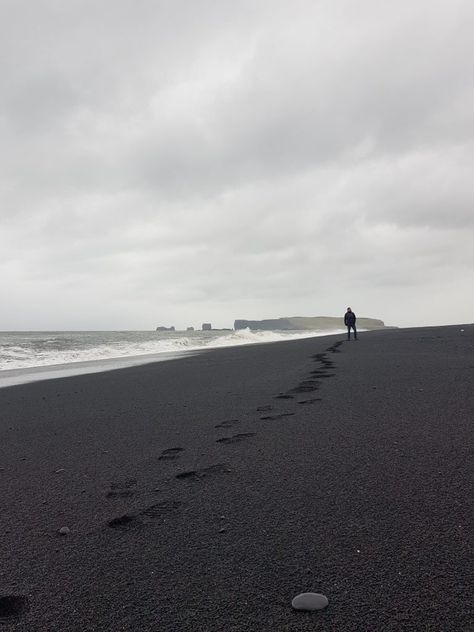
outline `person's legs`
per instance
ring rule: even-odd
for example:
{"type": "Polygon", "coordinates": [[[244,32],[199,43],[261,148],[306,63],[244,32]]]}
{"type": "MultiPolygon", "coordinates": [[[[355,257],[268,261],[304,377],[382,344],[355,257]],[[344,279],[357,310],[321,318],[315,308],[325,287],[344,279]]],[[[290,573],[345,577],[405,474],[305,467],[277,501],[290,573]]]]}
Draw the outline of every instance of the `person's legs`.
{"type": "Polygon", "coordinates": [[[354,323],[353,327],[354,335],[354,339],[357,340],[357,335],[356,326],[354,323]]]}
{"type": "Polygon", "coordinates": [[[347,339],[350,340],[350,330],[351,328],[348,324],[347,329],[347,339]]]}

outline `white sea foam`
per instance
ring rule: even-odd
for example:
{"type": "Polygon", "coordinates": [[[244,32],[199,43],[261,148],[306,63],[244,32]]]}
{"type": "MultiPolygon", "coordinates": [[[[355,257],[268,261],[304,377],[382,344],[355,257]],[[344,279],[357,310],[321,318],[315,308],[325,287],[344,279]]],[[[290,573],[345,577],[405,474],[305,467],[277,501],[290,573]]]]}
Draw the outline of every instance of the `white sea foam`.
{"type": "Polygon", "coordinates": [[[342,330],[328,331],[313,331],[295,332],[273,331],[253,331],[249,329],[243,329],[234,331],[228,335],[223,336],[215,340],[210,344],[205,346],[212,347],[224,347],[248,344],[276,342],[280,341],[302,339],[338,333],[342,330]]]}

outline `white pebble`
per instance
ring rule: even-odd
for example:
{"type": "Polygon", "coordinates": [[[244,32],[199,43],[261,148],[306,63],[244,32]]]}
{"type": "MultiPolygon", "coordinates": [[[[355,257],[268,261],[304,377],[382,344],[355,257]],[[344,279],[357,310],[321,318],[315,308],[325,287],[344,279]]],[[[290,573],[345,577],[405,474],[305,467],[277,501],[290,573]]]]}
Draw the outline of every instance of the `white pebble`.
{"type": "Polygon", "coordinates": [[[310,611],[323,609],[328,606],[328,600],[325,595],[318,593],[303,593],[296,596],[292,601],[292,608],[299,610],[306,610],[310,611]]]}
{"type": "Polygon", "coordinates": [[[68,535],[70,532],[70,528],[66,526],[64,526],[59,529],[59,534],[64,535],[68,535]]]}

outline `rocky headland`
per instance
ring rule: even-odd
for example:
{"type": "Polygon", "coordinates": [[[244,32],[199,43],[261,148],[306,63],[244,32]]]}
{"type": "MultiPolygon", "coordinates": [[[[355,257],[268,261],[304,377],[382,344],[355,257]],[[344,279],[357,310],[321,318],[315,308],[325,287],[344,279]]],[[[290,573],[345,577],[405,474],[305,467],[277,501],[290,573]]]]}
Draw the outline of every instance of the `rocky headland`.
{"type": "MultiPolygon", "coordinates": [[[[343,317],[330,317],[318,316],[316,317],[284,317],[276,319],[252,320],[237,319],[234,323],[234,329],[237,330],[248,328],[252,330],[326,330],[332,330],[344,327],[343,317]]],[[[385,325],[383,321],[378,319],[363,317],[357,317],[357,326],[361,329],[373,330],[378,329],[384,329],[385,325]]]]}

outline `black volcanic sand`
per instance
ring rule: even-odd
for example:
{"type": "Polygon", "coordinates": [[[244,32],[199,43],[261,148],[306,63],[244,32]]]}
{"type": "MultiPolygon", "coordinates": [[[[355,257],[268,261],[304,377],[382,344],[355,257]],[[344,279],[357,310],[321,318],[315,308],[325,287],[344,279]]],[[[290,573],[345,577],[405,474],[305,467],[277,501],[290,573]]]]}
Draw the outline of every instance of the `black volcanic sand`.
{"type": "Polygon", "coordinates": [[[217,350],[169,362],[1,389],[0,435],[1,526],[0,629],[55,632],[118,631],[266,632],[271,631],[416,631],[465,632],[474,630],[473,583],[474,325],[383,331],[361,334],[357,343],[338,336],[217,350]],[[311,613],[292,611],[291,599],[305,591],[323,592],[329,599],[328,609],[311,613]],[[71,529],[67,536],[57,533],[62,526],[71,529]]]}

